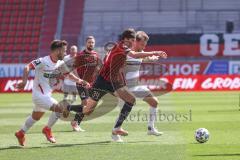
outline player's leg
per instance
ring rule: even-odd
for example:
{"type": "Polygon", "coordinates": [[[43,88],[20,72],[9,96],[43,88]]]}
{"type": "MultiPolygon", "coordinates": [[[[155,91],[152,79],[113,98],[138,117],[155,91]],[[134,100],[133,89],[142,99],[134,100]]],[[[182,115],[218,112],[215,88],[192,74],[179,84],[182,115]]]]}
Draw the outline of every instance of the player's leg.
{"type": "Polygon", "coordinates": [[[74,92],[72,94],[72,102],[74,103],[77,99],[77,94],[78,93],[74,92]]]}
{"type": "Polygon", "coordinates": [[[47,125],[46,124],[42,130],[42,132],[45,136],[48,141],[52,143],[56,143],[56,141],[52,133],[52,128],[54,125],[58,120],[60,116],[60,113],[56,112],[52,112],[49,117],[47,125]]]}
{"type": "Polygon", "coordinates": [[[67,100],[68,94],[67,92],[62,93],[64,94],[64,98],[62,99],[67,100]]]}
{"type": "Polygon", "coordinates": [[[90,115],[94,110],[97,105],[99,100],[106,94],[112,91],[108,91],[111,90],[111,85],[110,83],[105,81],[101,76],[98,76],[92,87],[93,88],[88,89],[89,98],[87,100],[87,105],[68,105],[68,106],[64,108],[63,115],[67,114],[71,111],[77,112],[77,113],[81,114],[81,113],[85,115],[90,115]]]}
{"type": "Polygon", "coordinates": [[[68,94],[69,92],[71,96],[70,101],[72,103],[74,103],[76,101],[77,97],[77,89],[75,85],[69,85],[68,88],[68,94]]]}
{"type": "Polygon", "coordinates": [[[68,85],[64,83],[62,88],[63,94],[64,95],[63,100],[67,100],[68,95],[69,91],[68,90],[67,91],[68,85]]]}
{"type": "Polygon", "coordinates": [[[148,134],[151,135],[159,135],[163,134],[162,132],[158,132],[154,125],[156,120],[157,120],[157,112],[158,100],[157,98],[153,96],[152,92],[145,86],[128,86],[130,87],[129,89],[135,96],[136,97],[141,99],[146,102],[150,106],[149,111],[148,129],[148,134]]]}
{"type": "Polygon", "coordinates": [[[46,112],[37,111],[33,111],[31,115],[27,117],[26,121],[25,122],[21,128],[20,129],[20,130],[15,133],[16,138],[17,138],[20,145],[23,146],[25,145],[25,134],[37,121],[41,119],[41,118],[44,114],[46,112]]]}
{"type": "MultiPolygon", "coordinates": [[[[75,117],[73,121],[71,121],[71,125],[74,131],[80,132],[84,132],[85,130],[80,127],[80,123],[81,123],[84,117],[84,114],[82,113],[77,113],[76,112],[75,117]]],[[[81,97],[81,104],[82,106],[86,106],[87,104],[87,98],[89,97],[81,97]]]]}
{"type": "Polygon", "coordinates": [[[156,97],[155,97],[151,94],[150,94],[144,98],[143,101],[144,101],[149,104],[150,108],[149,109],[149,113],[148,128],[148,134],[150,135],[154,135],[158,136],[163,134],[163,132],[159,132],[155,126],[156,125],[154,125],[157,119],[157,111],[158,101],[156,97]]]}
{"type": "Polygon", "coordinates": [[[49,96],[45,96],[44,98],[44,102],[41,103],[42,108],[46,109],[44,110],[49,110],[53,111],[49,117],[47,125],[44,126],[42,130],[42,132],[45,136],[48,141],[52,143],[56,143],[56,141],[54,137],[52,132],[52,128],[59,118],[60,116],[59,112],[60,113],[62,112],[62,108],[57,104],[58,102],[53,98],[49,96]]]}
{"type": "Polygon", "coordinates": [[[112,133],[114,135],[120,135],[124,136],[128,135],[128,132],[122,129],[121,127],[124,121],[127,117],[131,111],[133,106],[134,106],[136,100],[133,94],[131,92],[130,93],[126,87],[124,87],[117,89],[115,92],[116,95],[124,101],[123,107],[122,107],[119,115],[117,119],[114,127],[112,133]]]}
{"type": "MultiPolygon", "coordinates": [[[[81,100],[81,104],[82,106],[86,106],[87,104],[87,100],[89,96],[88,90],[85,88],[79,85],[76,85],[77,91],[81,100]]],[[[74,131],[86,131],[82,129],[81,130],[80,124],[84,117],[84,114],[82,113],[76,113],[75,117],[73,121],[71,121],[71,125],[74,131]]]]}

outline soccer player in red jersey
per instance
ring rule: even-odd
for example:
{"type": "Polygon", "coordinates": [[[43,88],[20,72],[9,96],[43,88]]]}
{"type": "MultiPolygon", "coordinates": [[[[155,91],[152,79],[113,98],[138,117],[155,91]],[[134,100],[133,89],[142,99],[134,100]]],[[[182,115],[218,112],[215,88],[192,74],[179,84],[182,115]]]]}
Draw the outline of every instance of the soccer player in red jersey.
{"type": "MultiPolygon", "coordinates": [[[[86,38],[85,49],[78,54],[79,58],[83,58],[90,62],[88,63],[90,64],[92,60],[97,60],[95,64],[96,65],[87,65],[81,66],[77,68],[77,72],[79,77],[84,80],[90,84],[93,84],[94,80],[95,81],[100,69],[102,63],[99,57],[99,55],[95,50],[94,52],[95,43],[95,39],[93,36],[89,36],[86,38]]],[[[87,100],[89,97],[89,92],[87,87],[80,85],[76,84],[78,85],[76,86],[81,100],[81,105],[87,105],[87,100]]],[[[79,127],[80,123],[82,120],[84,116],[85,115],[80,113],[75,115],[75,118],[71,123],[72,126],[75,131],[85,131],[79,127]]]]}
{"type": "Polygon", "coordinates": [[[161,51],[145,52],[135,52],[130,49],[133,45],[136,39],[136,33],[134,29],[127,29],[121,34],[121,38],[120,42],[116,43],[112,49],[110,50],[105,59],[103,65],[97,78],[92,87],[89,91],[89,96],[88,101],[86,105],[69,105],[64,108],[64,115],[69,114],[69,111],[73,111],[87,115],[91,114],[96,106],[98,102],[105,94],[109,93],[114,94],[120,98],[125,102],[116,121],[115,125],[112,131],[112,140],[118,142],[122,142],[121,136],[125,136],[129,133],[121,128],[121,127],[125,119],[126,119],[135,103],[136,100],[133,94],[130,92],[128,90],[125,83],[125,78],[123,72],[125,66],[126,60],[128,55],[134,58],[142,58],[154,56],[161,56],[167,54],[161,51]]]}

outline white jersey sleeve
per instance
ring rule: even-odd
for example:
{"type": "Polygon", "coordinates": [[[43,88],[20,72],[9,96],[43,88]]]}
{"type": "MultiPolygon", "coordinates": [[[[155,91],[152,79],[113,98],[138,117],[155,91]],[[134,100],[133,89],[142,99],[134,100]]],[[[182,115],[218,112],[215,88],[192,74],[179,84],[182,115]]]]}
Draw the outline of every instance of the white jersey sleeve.
{"type": "Polygon", "coordinates": [[[32,61],[31,64],[34,68],[35,69],[39,69],[43,67],[44,66],[42,62],[42,58],[38,58],[38,59],[32,61]]]}
{"type": "MultiPolygon", "coordinates": [[[[64,80],[64,85],[75,86],[76,86],[76,82],[73,81],[66,77],[64,80]]],[[[72,57],[69,56],[71,55],[68,55],[64,57],[63,61],[66,62],[72,58],[72,57]]]]}

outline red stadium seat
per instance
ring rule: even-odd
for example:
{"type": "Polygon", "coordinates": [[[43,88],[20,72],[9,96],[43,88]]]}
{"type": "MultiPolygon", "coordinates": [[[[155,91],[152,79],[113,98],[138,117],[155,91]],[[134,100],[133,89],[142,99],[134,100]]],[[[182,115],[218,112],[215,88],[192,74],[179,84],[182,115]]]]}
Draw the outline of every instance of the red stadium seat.
{"type": "MultiPolygon", "coordinates": [[[[9,24],[11,19],[9,18],[5,18],[7,17],[3,18],[3,23],[5,24],[9,24]]],[[[9,14],[9,16],[10,16],[10,15],[9,14]]]]}
{"type": "Polygon", "coordinates": [[[8,34],[8,36],[14,37],[15,35],[16,37],[16,31],[14,29],[12,32],[11,30],[8,34]]]}
{"type": "Polygon", "coordinates": [[[36,38],[32,38],[32,43],[38,43],[39,41],[39,37],[34,37],[36,38]]]}
{"type": "Polygon", "coordinates": [[[30,37],[26,37],[25,39],[25,43],[30,44],[32,40],[32,38],[30,37]]]}
{"type": "Polygon", "coordinates": [[[1,33],[1,37],[7,37],[8,33],[5,29],[5,32],[4,29],[1,33]]]}
{"type": "Polygon", "coordinates": [[[16,37],[15,40],[16,43],[19,44],[23,42],[23,41],[22,37],[16,37]]]}
{"type": "Polygon", "coordinates": [[[16,50],[18,51],[22,51],[23,49],[23,48],[22,44],[17,44],[15,47],[16,50]]]}
{"type": "Polygon", "coordinates": [[[31,36],[32,35],[32,31],[30,30],[28,30],[24,32],[24,35],[27,36],[31,36]]]}
{"type": "Polygon", "coordinates": [[[0,51],[4,51],[5,47],[5,45],[4,44],[0,44],[0,51]]]}
{"type": "Polygon", "coordinates": [[[14,44],[15,40],[16,39],[12,37],[8,37],[8,38],[7,42],[13,44],[14,44]]]}
{"type": "Polygon", "coordinates": [[[33,52],[34,51],[38,50],[38,44],[33,44],[32,47],[33,52]]]}
{"type": "Polygon", "coordinates": [[[44,12],[45,0],[20,0],[22,1],[16,0],[1,0],[0,3],[0,44],[0,52],[4,57],[1,56],[2,59],[1,62],[10,63],[22,63],[30,61],[32,59],[36,58],[38,51],[39,40],[42,23],[42,19],[44,12]]]}

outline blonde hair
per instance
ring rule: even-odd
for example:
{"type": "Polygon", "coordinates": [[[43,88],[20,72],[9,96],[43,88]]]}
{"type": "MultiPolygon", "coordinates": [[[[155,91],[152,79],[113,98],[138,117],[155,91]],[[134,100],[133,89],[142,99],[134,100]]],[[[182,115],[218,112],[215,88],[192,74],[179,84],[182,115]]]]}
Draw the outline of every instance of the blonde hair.
{"type": "Polygon", "coordinates": [[[149,36],[143,31],[137,31],[136,36],[136,41],[140,41],[143,40],[144,41],[148,41],[149,40],[149,36]]]}

